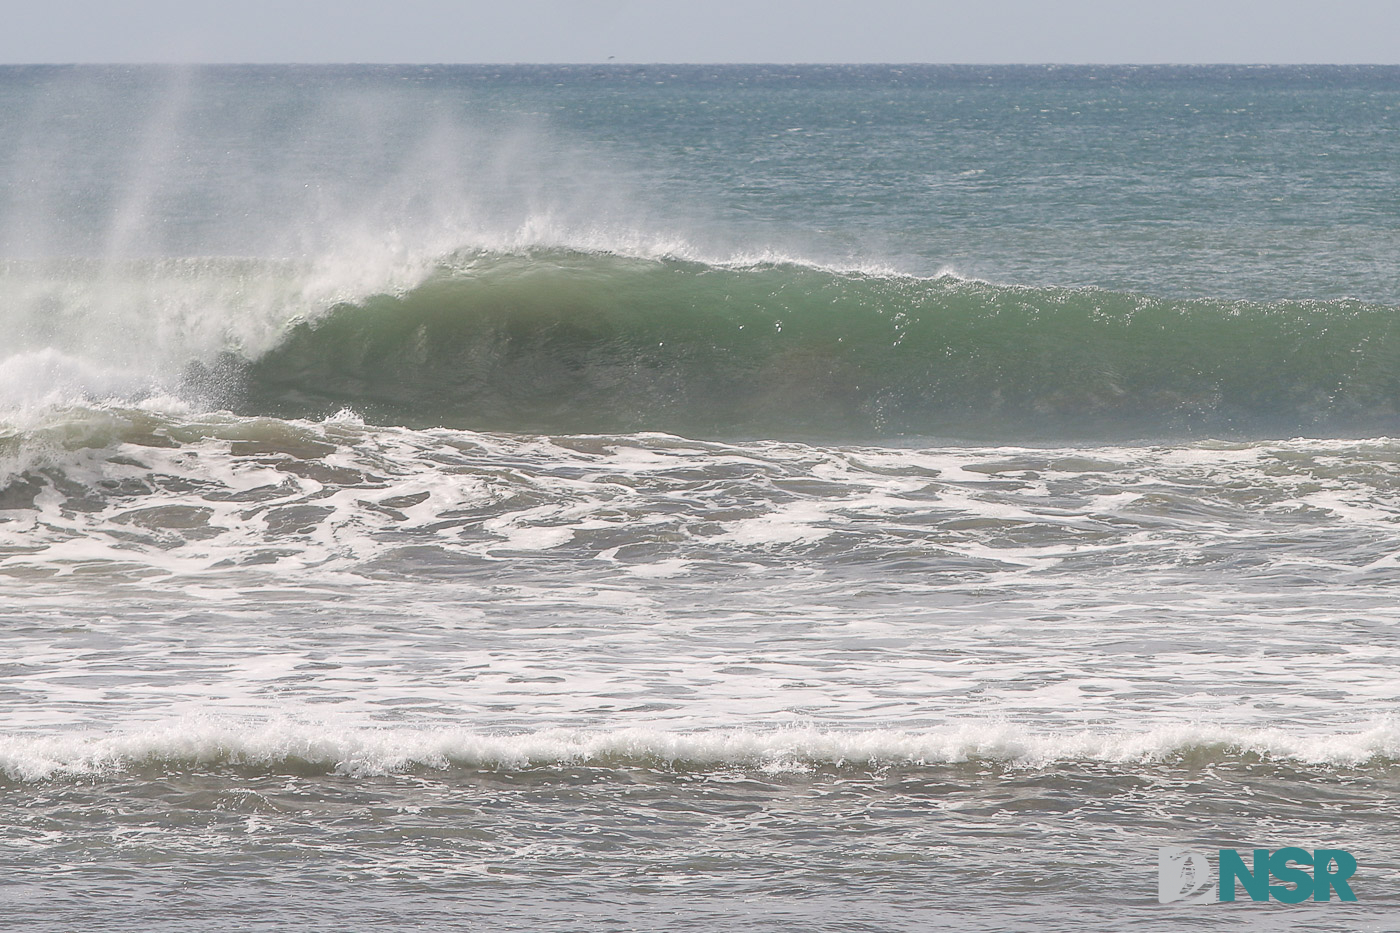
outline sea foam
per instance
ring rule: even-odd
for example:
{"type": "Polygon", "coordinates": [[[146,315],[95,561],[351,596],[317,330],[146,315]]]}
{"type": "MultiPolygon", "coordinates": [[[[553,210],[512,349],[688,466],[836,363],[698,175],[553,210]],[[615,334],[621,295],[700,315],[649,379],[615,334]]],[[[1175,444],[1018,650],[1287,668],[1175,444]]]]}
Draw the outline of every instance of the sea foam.
{"type": "Polygon", "coordinates": [[[273,772],[310,767],[349,775],[368,776],[422,769],[439,770],[458,768],[509,771],[571,767],[615,769],[650,768],[702,771],[737,769],[769,773],[804,773],[819,770],[915,770],[972,762],[1007,768],[1042,769],[1069,762],[1131,767],[1158,764],[1186,766],[1260,759],[1298,766],[1352,767],[1390,764],[1400,757],[1400,728],[1387,719],[1353,732],[1313,736],[1286,730],[1181,724],[1140,731],[1038,731],[999,721],[964,722],[938,731],[783,729],[771,730],[733,729],[684,732],[637,728],[603,731],[560,728],[510,734],[483,733],[463,728],[345,728],[295,721],[238,722],[195,718],[120,731],[0,736],[0,772],[14,782],[111,775],[145,767],[180,770],[238,766],[273,772]]]}

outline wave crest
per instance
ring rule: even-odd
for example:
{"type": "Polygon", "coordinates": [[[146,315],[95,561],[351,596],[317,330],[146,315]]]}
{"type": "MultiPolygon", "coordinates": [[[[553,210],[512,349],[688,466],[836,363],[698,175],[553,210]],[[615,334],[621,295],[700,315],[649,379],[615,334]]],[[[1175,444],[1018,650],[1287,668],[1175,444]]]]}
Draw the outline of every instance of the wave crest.
{"type": "Polygon", "coordinates": [[[464,729],[348,728],[293,722],[267,722],[254,725],[196,719],[119,733],[0,737],[0,774],[21,782],[116,773],[149,766],[179,769],[238,766],[273,772],[311,768],[361,777],[413,770],[462,768],[504,771],[579,766],[609,769],[657,767],[684,771],[747,770],[777,773],[823,770],[914,770],[977,762],[1008,768],[1044,769],[1071,762],[1124,766],[1270,760],[1295,766],[1350,767],[1391,764],[1400,758],[1400,731],[1388,721],[1351,734],[1299,735],[1282,730],[1215,726],[1171,726],[1148,731],[1045,733],[1003,723],[973,722],[939,731],[785,729],[772,731],[733,729],[681,733],[641,728],[602,731],[559,728],[514,734],[483,734],[464,729]]]}

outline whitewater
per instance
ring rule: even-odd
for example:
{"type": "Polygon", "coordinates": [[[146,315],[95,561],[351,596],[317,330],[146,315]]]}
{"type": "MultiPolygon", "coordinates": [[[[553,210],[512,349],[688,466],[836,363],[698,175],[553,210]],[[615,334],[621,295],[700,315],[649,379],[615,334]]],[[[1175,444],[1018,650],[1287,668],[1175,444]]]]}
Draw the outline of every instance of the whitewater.
{"type": "Polygon", "coordinates": [[[0,904],[16,930],[492,929],[1181,930],[1239,923],[1250,929],[1391,929],[1400,751],[1396,526],[1400,519],[1400,280],[1396,274],[1400,70],[1382,67],[281,67],[0,68],[0,731],[0,904]],[[1157,849],[1345,848],[1359,863],[1352,903],[1158,903],[1157,849]]]}

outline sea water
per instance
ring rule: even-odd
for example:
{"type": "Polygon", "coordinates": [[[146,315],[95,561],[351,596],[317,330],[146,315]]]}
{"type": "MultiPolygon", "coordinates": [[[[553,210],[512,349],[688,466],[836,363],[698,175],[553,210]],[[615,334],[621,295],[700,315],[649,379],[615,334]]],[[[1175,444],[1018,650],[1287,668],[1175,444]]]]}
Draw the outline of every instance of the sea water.
{"type": "Polygon", "coordinates": [[[411,67],[0,68],[0,906],[10,928],[28,930],[846,930],[1397,929],[1400,469],[1400,68],[417,66],[411,67]],[[1357,857],[1356,903],[1159,904],[1157,849],[1342,848],[1357,857]]]}

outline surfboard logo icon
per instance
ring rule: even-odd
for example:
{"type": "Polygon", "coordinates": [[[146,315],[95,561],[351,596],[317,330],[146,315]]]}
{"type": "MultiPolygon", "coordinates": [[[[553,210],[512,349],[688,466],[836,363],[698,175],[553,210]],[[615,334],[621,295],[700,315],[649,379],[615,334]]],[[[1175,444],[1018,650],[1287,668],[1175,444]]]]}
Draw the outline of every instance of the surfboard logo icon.
{"type": "Polygon", "coordinates": [[[1214,902],[1216,892],[1211,884],[1212,874],[1206,852],[1196,849],[1177,847],[1158,848],[1158,903],[1186,903],[1193,904],[1214,902]]]}

